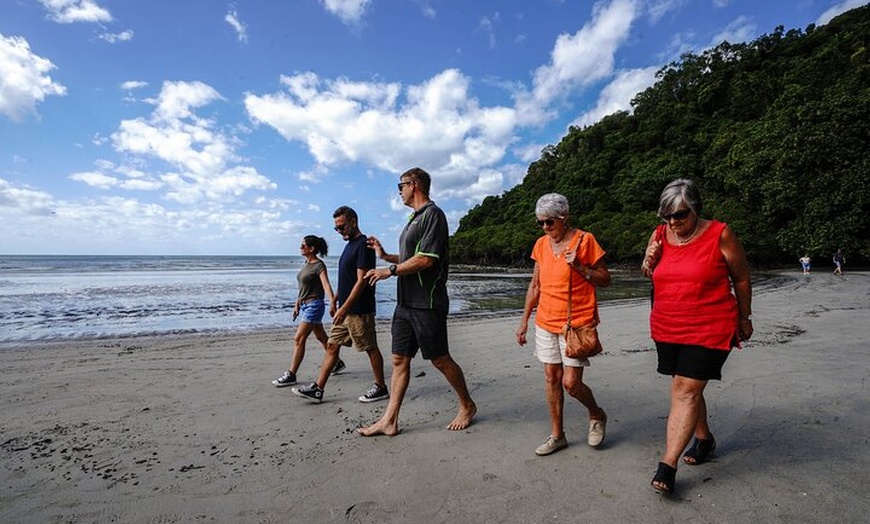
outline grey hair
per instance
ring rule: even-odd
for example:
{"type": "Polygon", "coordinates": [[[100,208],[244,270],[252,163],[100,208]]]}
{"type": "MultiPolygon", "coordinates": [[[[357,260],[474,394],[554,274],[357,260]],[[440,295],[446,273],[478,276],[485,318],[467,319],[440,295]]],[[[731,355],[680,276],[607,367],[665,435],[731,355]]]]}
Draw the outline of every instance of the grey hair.
{"type": "Polygon", "coordinates": [[[550,193],[542,196],[537,200],[535,211],[537,217],[545,218],[568,217],[569,209],[568,199],[563,195],[556,193],[550,193]]]}
{"type": "Polygon", "coordinates": [[[690,209],[696,216],[700,217],[702,207],[702,201],[699,190],[695,183],[689,179],[676,179],[668,184],[661,193],[658,214],[660,217],[674,212],[684,205],[690,209]]]}

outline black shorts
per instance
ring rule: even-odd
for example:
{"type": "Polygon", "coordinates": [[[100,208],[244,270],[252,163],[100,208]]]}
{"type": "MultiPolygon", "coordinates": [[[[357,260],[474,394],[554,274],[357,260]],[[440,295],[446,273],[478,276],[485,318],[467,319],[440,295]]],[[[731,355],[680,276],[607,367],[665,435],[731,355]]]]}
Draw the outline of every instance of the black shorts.
{"type": "Polygon", "coordinates": [[[700,380],[721,380],[721,370],[731,351],[707,348],[700,346],[656,342],[658,358],[658,373],[673,376],[680,376],[700,380]]]}
{"type": "Polygon", "coordinates": [[[401,305],[397,305],[394,312],[391,329],[392,335],[392,354],[413,358],[419,349],[424,359],[431,360],[448,354],[447,325],[446,321],[447,315],[446,311],[410,308],[401,305]]]}

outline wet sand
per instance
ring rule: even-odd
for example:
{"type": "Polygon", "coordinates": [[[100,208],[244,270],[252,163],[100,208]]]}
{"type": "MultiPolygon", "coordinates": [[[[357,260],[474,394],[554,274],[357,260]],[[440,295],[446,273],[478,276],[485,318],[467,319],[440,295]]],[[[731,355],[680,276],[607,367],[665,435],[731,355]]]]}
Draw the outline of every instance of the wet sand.
{"type": "MultiPolygon", "coordinates": [[[[533,453],[549,431],[540,364],[513,340],[519,315],[450,319],[451,351],[464,370],[479,411],[472,427],[455,433],[444,429],[456,412],[455,396],[437,371],[417,357],[396,437],[361,438],[353,430],[378,418],[386,403],[362,404],[356,400],[371,384],[366,356],[347,349],[341,352],[349,370],[330,380],[323,404],[310,404],[270,384],[289,361],[292,330],[225,336],[176,336],[27,344],[0,350],[0,432],[0,523],[338,522],[471,522],[863,522],[870,511],[866,486],[870,477],[870,394],[866,385],[870,369],[870,273],[847,273],[842,279],[825,273],[787,273],[754,293],[754,339],[726,362],[723,380],[708,386],[709,413],[719,449],[712,463],[678,469],[676,496],[664,497],[648,486],[663,448],[669,379],[655,374],[655,354],[647,330],[648,301],[605,303],[601,309],[604,354],[595,358],[584,376],[609,416],[607,441],[599,450],[586,446],[587,415],[575,401],[566,404],[567,449],[545,458],[533,453]]],[[[299,380],[312,381],[322,354],[312,336],[299,380]]],[[[390,331],[382,325],[379,341],[388,355],[390,331]]]]}

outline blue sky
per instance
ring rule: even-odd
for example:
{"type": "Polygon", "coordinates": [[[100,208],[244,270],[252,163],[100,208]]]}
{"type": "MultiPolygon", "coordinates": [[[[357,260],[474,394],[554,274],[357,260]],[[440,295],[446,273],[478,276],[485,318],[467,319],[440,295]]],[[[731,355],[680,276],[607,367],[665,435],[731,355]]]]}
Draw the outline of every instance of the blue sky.
{"type": "Polygon", "coordinates": [[[821,23],[868,0],[466,0],[316,0],[223,2],[214,0],[3,0],[0,10],[0,254],[296,254],[299,238],[308,233],[325,237],[337,255],[344,243],[332,229],[332,210],[349,204],[360,213],[362,231],[380,237],[389,251],[396,252],[397,237],[409,210],[402,206],[395,186],[400,172],[420,165],[433,175],[433,199],[447,212],[452,232],[465,212],[487,196],[500,194],[519,183],[544,146],[558,142],[570,125],[588,125],[617,110],[629,110],[632,96],[653,83],[656,70],[687,52],[699,52],[723,41],[746,42],[781,25],[788,29],[821,23]]]}

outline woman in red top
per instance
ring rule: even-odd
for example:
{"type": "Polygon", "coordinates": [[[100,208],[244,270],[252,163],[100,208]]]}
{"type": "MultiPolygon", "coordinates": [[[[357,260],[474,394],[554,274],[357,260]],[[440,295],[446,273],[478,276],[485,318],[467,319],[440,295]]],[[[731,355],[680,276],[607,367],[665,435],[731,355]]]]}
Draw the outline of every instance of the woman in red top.
{"type": "Polygon", "coordinates": [[[651,485],[660,492],[673,493],[679,455],[687,465],[696,465],[705,462],[715,450],[716,444],[708,424],[704,391],[708,380],[721,380],[721,369],[731,350],[753,334],[751,318],[751,285],[749,265],[744,251],[735,234],[722,222],[700,218],[702,204],[699,190],[691,180],[678,179],[667,185],[661,194],[658,214],[665,222],[650,237],[642,267],[642,273],[653,281],[653,304],[650,316],[651,335],[656,344],[659,373],[672,376],[671,391],[671,408],[668,420],[666,450],[651,485]],[[695,440],[687,452],[683,452],[694,434],[695,440]]]}
{"type": "Polygon", "coordinates": [[[611,278],[604,259],[605,252],[598,244],[592,234],[569,226],[568,199],[560,194],[552,193],[541,196],[536,205],[537,224],[543,228],[545,234],[539,238],[533,249],[532,258],[535,262],[533,276],[528,288],[524,312],[515,336],[519,345],[525,345],[529,319],[533,309],[537,309],[535,319],[535,356],[543,363],[546,383],[546,396],[551,418],[551,434],[535,451],[537,455],[547,455],[568,447],[563,428],[564,391],[582,403],[589,410],[590,426],[586,442],[593,447],[599,446],[605,438],[606,414],[596,402],[591,390],[583,381],[583,368],[589,365],[589,360],[568,358],[565,354],[565,341],[560,332],[567,322],[568,289],[570,281],[572,306],[571,311],[573,327],[597,321],[596,286],[605,287],[610,284],[611,278]]]}

